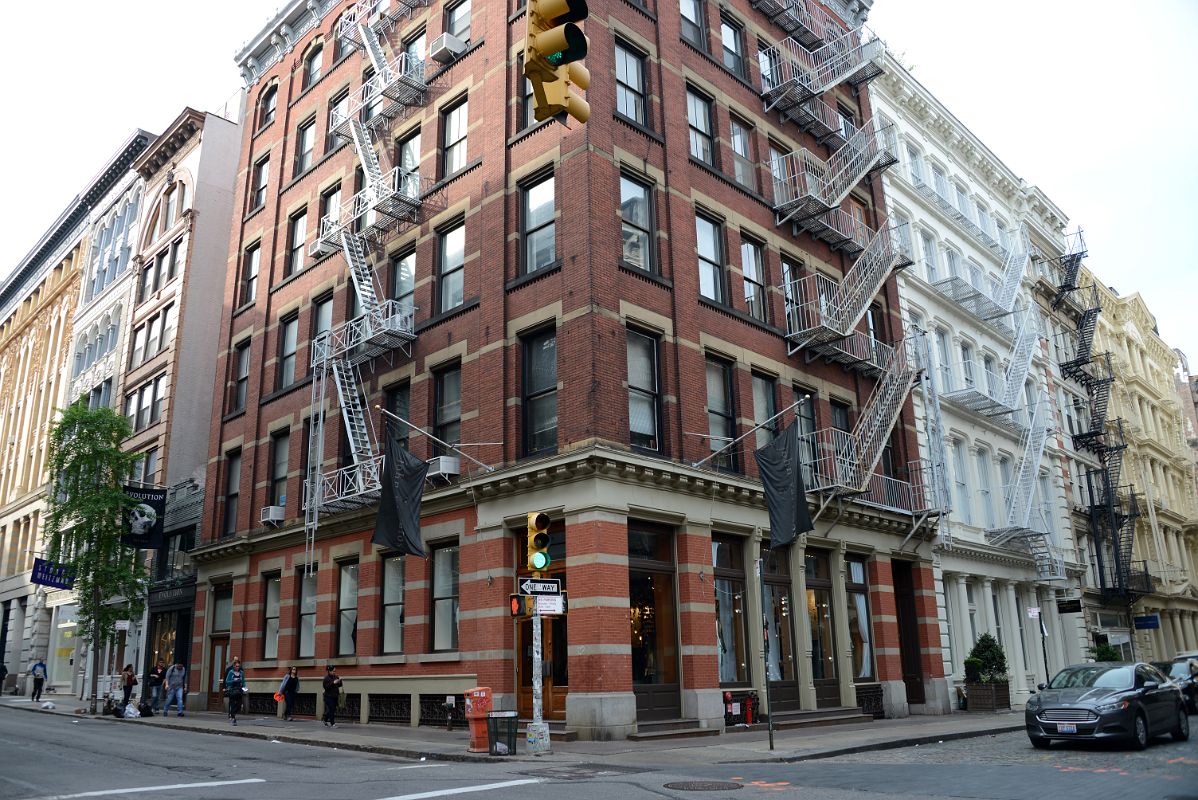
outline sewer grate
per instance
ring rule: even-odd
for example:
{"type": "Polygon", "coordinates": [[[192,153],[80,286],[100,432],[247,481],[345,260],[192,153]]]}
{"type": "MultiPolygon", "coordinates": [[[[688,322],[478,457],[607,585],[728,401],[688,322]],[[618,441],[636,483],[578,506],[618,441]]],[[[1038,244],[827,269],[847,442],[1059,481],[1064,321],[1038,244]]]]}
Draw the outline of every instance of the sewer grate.
{"type": "Polygon", "coordinates": [[[717,781],[690,781],[686,782],[676,782],[664,784],[664,788],[681,791],[723,791],[743,788],[742,784],[733,782],[717,781]]]}

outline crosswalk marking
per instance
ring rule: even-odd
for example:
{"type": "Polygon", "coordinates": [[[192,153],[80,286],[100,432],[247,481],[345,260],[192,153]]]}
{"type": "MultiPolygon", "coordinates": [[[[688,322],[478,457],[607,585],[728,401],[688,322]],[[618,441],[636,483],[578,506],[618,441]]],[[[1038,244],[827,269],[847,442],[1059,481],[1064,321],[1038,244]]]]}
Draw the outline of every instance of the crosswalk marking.
{"type": "Polygon", "coordinates": [[[522,779],[496,783],[423,792],[385,798],[381,800],[425,800],[432,798],[485,791],[515,786],[540,783],[539,779],[522,779]]]}

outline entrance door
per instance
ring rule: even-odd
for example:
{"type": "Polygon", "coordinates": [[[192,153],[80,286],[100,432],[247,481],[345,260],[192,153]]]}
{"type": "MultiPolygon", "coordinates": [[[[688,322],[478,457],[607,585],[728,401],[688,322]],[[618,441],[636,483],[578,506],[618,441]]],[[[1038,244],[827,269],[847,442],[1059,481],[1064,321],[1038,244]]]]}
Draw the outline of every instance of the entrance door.
{"type": "Polygon", "coordinates": [[[833,612],[831,594],[830,560],[827,551],[808,549],[805,555],[805,563],[807,590],[806,602],[811,634],[811,667],[817,707],[832,707],[840,705],[840,694],[837,668],[833,612]]]}
{"type": "Polygon", "coordinates": [[[630,521],[628,533],[630,646],[632,671],[631,680],[635,697],[638,722],[681,718],[680,679],[674,576],[673,531],[669,526],[630,521]]]}
{"type": "Polygon", "coordinates": [[[772,551],[763,546],[762,553],[765,574],[764,627],[767,647],[766,662],[769,683],[770,707],[774,712],[797,710],[800,706],[799,688],[795,658],[793,615],[793,600],[791,594],[787,549],[772,551]]]}
{"type": "MultiPolygon", "coordinates": [[[[542,621],[542,714],[544,719],[565,720],[566,696],[569,690],[567,616],[557,617],[544,617],[542,621]]],[[[518,658],[516,663],[518,692],[518,711],[523,718],[531,719],[533,710],[532,695],[532,619],[519,619],[516,632],[518,658]]],[[[550,567],[542,572],[544,577],[561,579],[562,591],[567,590],[565,533],[560,523],[555,523],[549,532],[550,538],[549,549],[550,567]]],[[[517,564],[522,566],[517,571],[517,580],[532,576],[526,565],[525,542],[517,536],[517,564]]]]}
{"type": "Polygon", "coordinates": [[[209,711],[223,711],[223,685],[224,669],[229,660],[228,654],[229,642],[229,636],[213,636],[210,641],[210,655],[208,667],[209,684],[206,688],[207,692],[207,706],[209,711]]]}
{"type": "Polygon", "coordinates": [[[893,561],[893,576],[899,637],[900,655],[904,683],[906,687],[907,700],[908,704],[921,704],[925,702],[924,686],[918,630],[918,620],[915,600],[912,563],[904,561],[893,561]]]}

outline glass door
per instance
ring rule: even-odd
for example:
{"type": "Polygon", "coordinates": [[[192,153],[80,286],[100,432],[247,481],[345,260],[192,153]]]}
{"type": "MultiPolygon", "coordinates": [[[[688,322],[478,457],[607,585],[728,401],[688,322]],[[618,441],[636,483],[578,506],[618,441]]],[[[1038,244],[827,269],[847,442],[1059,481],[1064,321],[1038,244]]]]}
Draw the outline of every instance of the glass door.
{"type": "Polygon", "coordinates": [[[769,685],[771,711],[776,712],[800,709],[798,674],[795,659],[795,641],[793,619],[793,604],[788,563],[787,549],[772,551],[763,546],[762,555],[764,566],[764,629],[766,640],[766,668],[769,685]]]}
{"type": "Polygon", "coordinates": [[[672,531],[669,527],[638,523],[629,523],[629,598],[632,681],[636,704],[638,721],[678,719],[681,715],[678,638],[677,634],[672,531]]]}
{"type": "Polygon", "coordinates": [[[817,707],[839,706],[840,698],[836,659],[829,556],[827,552],[808,549],[805,556],[807,593],[806,601],[811,633],[811,666],[816,695],[817,707]]]}

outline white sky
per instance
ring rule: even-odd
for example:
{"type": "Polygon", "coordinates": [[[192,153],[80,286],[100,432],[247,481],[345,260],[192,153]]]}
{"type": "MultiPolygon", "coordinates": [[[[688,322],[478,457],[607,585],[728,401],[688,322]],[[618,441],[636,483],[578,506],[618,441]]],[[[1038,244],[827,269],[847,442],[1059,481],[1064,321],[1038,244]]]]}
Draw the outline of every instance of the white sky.
{"type": "MultiPolygon", "coordinates": [[[[998,4],[963,0],[877,0],[869,22],[928,89],[1020,176],[1041,188],[1086,234],[1091,254],[1086,264],[1123,295],[1140,290],[1159,323],[1163,338],[1198,362],[1198,325],[1187,318],[1198,299],[1198,200],[1198,108],[1192,43],[1198,40],[1198,3],[1193,0],[1007,0],[998,4]]],[[[201,110],[216,109],[241,86],[232,54],[274,14],[281,0],[209,0],[203,4],[133,0],[105,4],[69,0],[56,6],[52,20],[39,4],[10,3],[7,29],[18,33],[0,53],[8,123],[0,127],[0,169],[9,189],[0,194],[0,274],[7,274],[135,127],[157,134],[188,104],[201,110]]]]}

